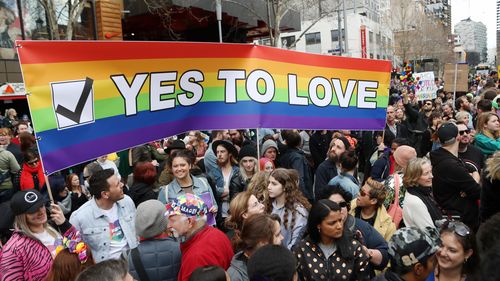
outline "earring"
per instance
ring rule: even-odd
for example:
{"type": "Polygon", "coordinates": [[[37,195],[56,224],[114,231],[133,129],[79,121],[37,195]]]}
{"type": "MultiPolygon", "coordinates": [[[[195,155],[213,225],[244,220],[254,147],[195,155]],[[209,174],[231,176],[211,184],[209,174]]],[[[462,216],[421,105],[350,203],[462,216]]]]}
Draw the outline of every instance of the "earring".
{"type": "Polygon", "coordinates": [[[464,265],[468,260],[468,257],[465,257],[464,261],[464,265]]]}
{"type": "Polygon", "coordinates": [[[318,232],[321,232],[321,228],[319,226],[318,228],[318,232]]]}

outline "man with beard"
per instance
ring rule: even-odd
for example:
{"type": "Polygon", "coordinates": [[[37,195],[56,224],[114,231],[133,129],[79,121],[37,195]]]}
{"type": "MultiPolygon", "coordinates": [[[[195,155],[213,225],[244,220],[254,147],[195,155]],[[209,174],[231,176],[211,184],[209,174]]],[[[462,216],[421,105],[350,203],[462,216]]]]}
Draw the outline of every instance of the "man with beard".
{"type": "Polygon", "coordinates": [[[443,118],[442,116],[443,121],[448,121],[452,119],[454,119],[454,111],[451,105],[452,104],[446,103],[442,105],[443,118]]]}
{"type": "Polygon", "coordinates": [[[337,137],[330,142],[330,146],[328,152],[328,158],[321,163],[318,167],[315,174],[314,192],[317,199],[323,193],[325,188],[327,188],[328,182],[339,174],[340,174],[339,160],[341,155],[347,150],[351,148],[349,141],[344,137],[337,137]]]}
{"type": "Polygon", "coordinates": [[[475,146],[471,144],[472,139],[470,135],[470,129],[462,122],[457,122],[457,126],[459,131],[459,135],[458,139],[459,143],[458,153],[458,157],[463,160],[463,162],[467,164],[467,167],[470,173],[477,171],[480,175],[484,164],[485,158],[483,152],[475,146]]]}
{"type": "Polygon", "coordinates": [[[135,226],[135,221],[136,209],[132,199],[123,193],[123,184],[117,177],[112,169],[105,169],[107,170],[98,171],[93,174],[89,181],[90,194],[94,197],[73,213],[70,218],[70,223],[79,231],[83,234],[83,240],[90,248],[93,256],[96,263],[110,259],[118,259],[124,251],[135,248],[138,244],[135,226]]]}
{"type": "Polygon", "coordinates": [[[207,225],[207,219],[206,215],[208,210],[202,199],[195,195],[189,193],[180,196],[171,203],[167,204],[168,227],[181,242],[180,246],[182,257],[178,280],[183,281],[188,281],[192,273],[196,268],[211,265],[221,266],[225,271],[229,268],[233,253],[230,241],[224,233],[217,229],[207,225]]]}
{"type": "Polygon", "coordinates": [[[244,146],[249,144],[255,146],[255,143],[245,137],[245,130],[229,130],[229,134],[231,138],[231,141],[238,151],[244,146]]]}
{"type": "Polygon", "coordinates": [[[229,131],[227,130],[212,130],[211,134],[211,138],[212,142],[209,146],[205,153],[203,161],[204,161],[204,165],[206,173],[209,174],[212,170],[216,168],[217,166],[216,160],[217,158],[213,150],[213,144],[215,141],[222,140],[229,140],[230,138],[229,131]]]}
{"type": "Polygon", "coordinates": [[[217,164],[216,168],[211,170],[209,174],[209,178],[213,184],[215,182],[216,190],[216,199],[219,206],[223,206],[218,209],[217,218],[217,225],[222,227],[224,218],[228,217],[229,203],[231,201],[230,194],[236,195],[238,192],[236,183],[240,175],[237,158],[238,152],[234,145],[230,142],[226,140],[218,140],[212,143],[212,149],[217,158],[216,160],[217,164]]]}
{"type": "Polygon", "coordinates": [[[466,125],[469,129],[473,129],[474,128],[473,123],[473,117],[470,112],[471,108],[470,104],[466,96],[461,96],[455,100],[455,108],[457,111],[458,112],[463,112],[467,113],[469,117],[469,121],[466,125]]]}

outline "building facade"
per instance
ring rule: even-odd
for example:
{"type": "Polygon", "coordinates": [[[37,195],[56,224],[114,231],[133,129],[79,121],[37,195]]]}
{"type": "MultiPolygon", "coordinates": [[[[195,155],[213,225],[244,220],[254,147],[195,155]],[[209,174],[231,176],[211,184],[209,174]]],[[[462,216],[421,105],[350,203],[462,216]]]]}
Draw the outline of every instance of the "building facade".
{"type": "Polygon", "coordinates": [[[479,55],[480,62],[487,62],[487,34],[486,27],[483,23],[474,21],[469,18],[462,20],[454,26],[454,32],[460,36],[461,41],[464,48],[467,52],[478,53],[479,55]]]}

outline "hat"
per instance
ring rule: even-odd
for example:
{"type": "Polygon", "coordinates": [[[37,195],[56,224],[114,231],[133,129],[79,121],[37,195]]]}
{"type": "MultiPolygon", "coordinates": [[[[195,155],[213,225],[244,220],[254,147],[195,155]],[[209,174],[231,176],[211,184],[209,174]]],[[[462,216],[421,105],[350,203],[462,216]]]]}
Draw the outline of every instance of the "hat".
{"type": "Polygon", "coordinates": [[[293,280],[293,277],[296,271],[296,259],[290,250],[280,245],[272,245],[268,244],[259,248],[249,259],[247,265],[248,276],[250,281],[271,280],[293,280]]]}
{"type": "Polygon", "coordinates": [[[437,135],[441,144],[443,145],[445,144],[449,144],[453,143],[458,135],[458,127],[454,124],[450,122],[446,123],[445,123],[439,127],[437,131],[437,135]]]}
{"type": "Polygon", "coordinates": [[[347,138],[342,136],[338,137],[335,137],[335,139],[337,139],[343,142],[344,146],[345,146],[345,150],[349,150],[351,146],[351,144],[347,138]]]}
{"type": "Polygon", "coordinates": [[[200,218],[207,214],[207,207],[203,200],[199,197],[193,194],[188,193],[184,195],[181,195],[174,200],[170,203],[166,205],[166,208],[168,216],[179,215],[183,215],[189,217],[193,217],[200,218]]]}
{"type": "Polygon", "coordinates": [[[43,197],[39,191],[35,189],[26,190],[20,191],[14,194],[11,200],[11,208],[15,216],[22,214],[30,214],[34,213],[48,202],[50,201],[43,197]]]}
{"type": "Polygon", "coordinates": [[[135,227],[137,235],[143,238],[148,239],[159,235],[164,232],[167,228],[168,220],[166,216],[166,209],[165,205],[161,202],[154,199],[145,201],[138,205],[136,213],[135,227]]]}
{"type": "Polygon", "coordinates": [[[221,145],[228,150],[228,152],[236,158],[237,156],[238,158],[238,152],[236,148],[230,141],[224,140],[216,140],[218,141],[214,141],[212,145],[212,149],[215,155],[217,155],[217,148],[220,144],[221,145]]]}
{"type": "Polygon", "coordinates": [[[169,154],[171,150],[176,149],[185,149],[186,147],[185,143],[181,140],[177,139],[173,141],[165,150],[166,153],[169,154]]]}
{"type": "Polygon", "coordinates": [[[394,159],[397,164],[401,167],[405,168],[410,160],[416,158],[417,156],[416,150],[412,147],[406,145],[402,145],[402,146],[397,147],[393,154],[394,159]]]}
{"type": "Polygon", "coordinates": [[[436,228],[426,227],[425,229],[421,229],[413,227],[405,227],[396,231],[388,243],[388,252],[392,259],[391,264],[397,268],[401,268],[410,267],[417,263],[422,261],[426,257],[433,255],[439,249],[440,239],[439,233],[436,228]]]}
{"type": "Polygon", "coordinates": [[[279,151],[278,148],[277,144],[274,140],[268,139],[262,145],[261,156],[264,156],[265,152],[270,148],[272,147],[276,149],[277,153],[279,151]]]}
{"type": "Polygon", "coordinates": [[[238,157],[240,160],[244,158],[245,157],[250,157],[257,158],[257,151],[255,147],[253,145],[249,144],[248,145],[244,145],[240,150],[238,157]]]}

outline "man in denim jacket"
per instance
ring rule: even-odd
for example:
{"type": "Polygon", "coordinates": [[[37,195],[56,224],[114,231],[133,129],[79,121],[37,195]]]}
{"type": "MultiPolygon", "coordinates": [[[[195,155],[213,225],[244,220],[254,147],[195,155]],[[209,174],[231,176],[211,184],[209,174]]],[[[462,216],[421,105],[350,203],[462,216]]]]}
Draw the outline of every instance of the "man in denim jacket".
{"type": "Polygon", "coordinates": [[[120,182],[112,169],[106,169],[95,173],[90,179],[89,184],[90,193],[94,197],[86,203],[72,214],[69,222],[82,233],[84,242],[88,244],[91,250],[96,263],[106,260],[119,258],[123,251],[134,248],[138,245],[135,228],[135,217],[136,209],[134,204],[130,197],[123,194],[123,183],[120,182]]]}

